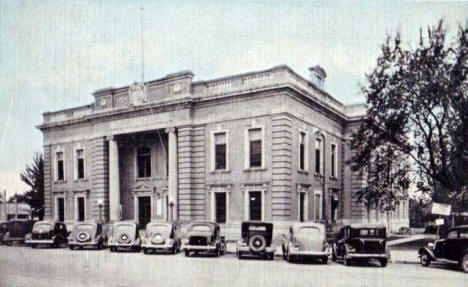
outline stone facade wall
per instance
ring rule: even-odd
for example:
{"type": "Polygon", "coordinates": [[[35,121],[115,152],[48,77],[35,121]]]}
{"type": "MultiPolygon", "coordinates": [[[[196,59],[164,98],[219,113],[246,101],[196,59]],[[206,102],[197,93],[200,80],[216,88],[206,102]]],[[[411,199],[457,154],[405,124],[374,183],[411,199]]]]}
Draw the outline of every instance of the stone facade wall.
{"type": "Polygon", "coordinates": [[[91,197],[92,203],[92,215],[94,219],[99,219],[99,213],[98,200],[103,200],[102,214],[103,220],[107,221],[109,217],[109,205],[108,190],[109,186],[108,155],[108,142],[105,137],[100,137],[92,140],[92,169],[91,173],[92,187],[91,197]]]}

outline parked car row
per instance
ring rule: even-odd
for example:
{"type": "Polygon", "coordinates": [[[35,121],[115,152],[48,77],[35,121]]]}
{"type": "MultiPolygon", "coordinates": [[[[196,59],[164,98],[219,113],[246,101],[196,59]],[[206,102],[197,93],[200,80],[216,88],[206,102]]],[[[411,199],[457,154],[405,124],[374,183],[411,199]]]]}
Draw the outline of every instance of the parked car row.
{"type": "MultiPolygon", "coordinates": [[[[71,250],[89,247],[101,249],[109,246],[111,253],[120,250],[129,250],[142,251],[146,254],[160,251],[172,253],[184,252],[186,256],[202,254],[223,255],[226,251],[226,243],[217,223],[206,221],[197,221],[190,224],[184,235],[178,222],[151,222],[147,224],[145,232],[140,233],[138,224],[133,221],[118,221],[107,227],[98,222],[81,222],[76,224],[70,233],[64,223],[53,221],[39,221],[34,223],[28,220],[15,220],[0,223],[0,243],[10,245],[14,242],[24,243],[35,248],[40,245],[57,247],[66,243],[71,250]]],[[[386,244],[386,229],[383,225],[358,224],[342,226],[333,244],[327,242],[325,225],[308,221],[307,223],[293,223],[287,234],[282,234],[281,246],[283,258],[289,262],[299,258],[317,259],[326,264],[331,255],[332,261],[341,261],[346,265],[361,263],[373,259],[379,261],[382,267],[386,266],[390,257],[386,244]]],[[[457,264],[464,272],[468,272],[468,225],[451,228],[445,237],[418,249],[421,266],[429,266],[432,262],[457,264]]],[[[256,257],[273,260],[276,247],[273,243],[273,223],[258,221],[244,221],[241,225],[241,238],[237,241],[236,254],[239,259],[247,257],[256,257]]]]}

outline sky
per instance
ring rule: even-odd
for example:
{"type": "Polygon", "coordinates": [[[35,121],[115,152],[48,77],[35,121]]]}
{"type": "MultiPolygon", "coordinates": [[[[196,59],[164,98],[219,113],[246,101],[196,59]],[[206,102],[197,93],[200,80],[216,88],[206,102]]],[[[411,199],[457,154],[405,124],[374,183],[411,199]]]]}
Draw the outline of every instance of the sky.
{"type": "Polygon", "coordinates": [[[195,74],[194,80],[204,80],[286,64],[304,77],[308,76],[308,67],[320,64],[326,71],[325,89],[333,96],[345,104],[364,102],[364,97],[360,93],[359,84],[365,84],[365,74],[374,67],[381,45],[387,36],[400,31],[404,43],[414,46],[418,43],[419,29],[435,24],[444,17],[446,27],[453,35],[458,25],[468,23],[468,2],[380,1],[176,1],[23,1],[1,0],[0,5],[0,190],[6,189],[8,196],[28,189],[20,180],[19,173],[30,163],[35,152],[42,152],[42,134],[36,128],[42,121],[42,113],[93,103],[94,90],[111,86],[125,86],[141,79],[140,19],[143,19],[144,67],[145,80],[156,79],[177,71],[190,70],[195,74]]]}

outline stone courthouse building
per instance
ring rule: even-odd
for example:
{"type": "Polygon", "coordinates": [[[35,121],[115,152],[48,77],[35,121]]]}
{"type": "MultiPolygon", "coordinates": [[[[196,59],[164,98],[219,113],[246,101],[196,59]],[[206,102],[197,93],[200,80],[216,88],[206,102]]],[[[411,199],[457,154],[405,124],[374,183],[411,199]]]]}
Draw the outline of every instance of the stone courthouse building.
{"type": "MultiPolygon", "coordinates": [[[[318,66],[310,68],[310,79],[305,79],[287,66],[277,66],[269,69],[204,81],[193,81],[194,75],[191,71],[178,72],[143,84],[97,90],[92,104],[60,111],[43,113],[43,122],[38,128],[43,132],[45,168],[45,217],[67,222],[100,219],[104,221],[124,219],[134,219],[143,226],[150,220],[177,220],[185,223],[194,220],[214,220],[226,230],[239,228],[241,220],[260,220],[273,221],[279,228],[295,221],[319,221],[337,225],[367,221],[366,208],[352,196],[366,181],[351,172],[346,162],[351,156],[349,141],[351,134],[358,126],[365,112],[365,105],[345,106],[323,90],[326,72],[318,66]]],[[[372,217],[376,222],[391,218],[392,229],[408,225],[407,205],[402,204],[397,212],[388,216],[376,211],[372,217]]]]}

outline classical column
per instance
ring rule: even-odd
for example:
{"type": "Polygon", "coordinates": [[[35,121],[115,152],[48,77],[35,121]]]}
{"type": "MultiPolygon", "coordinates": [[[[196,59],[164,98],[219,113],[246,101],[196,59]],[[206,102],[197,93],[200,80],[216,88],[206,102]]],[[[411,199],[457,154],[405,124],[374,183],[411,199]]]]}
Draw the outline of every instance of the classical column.
{"type": "Polygon", "coordinates": [[[109,138],[109,216],[111,221],[116,221],[120,220],[120,193],[119,170],[119,164],[118,145],[116,140],[113,136],[109,138]]]}
{"type": "Polygon", "coordinates": [[[168,171],[168,194],[170,211],[169,215],[170,219],[174,220],[178,220],[178,206],[177,201],[178,179],[178,171],[177,160],[178,162],[177,153],[177,140],[176,131],[174,127],[165,129],[168,134],[168,162],[169,166],[168,171]]]}

